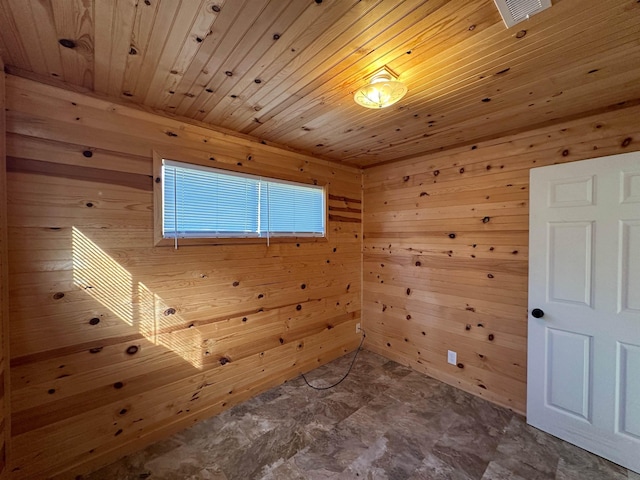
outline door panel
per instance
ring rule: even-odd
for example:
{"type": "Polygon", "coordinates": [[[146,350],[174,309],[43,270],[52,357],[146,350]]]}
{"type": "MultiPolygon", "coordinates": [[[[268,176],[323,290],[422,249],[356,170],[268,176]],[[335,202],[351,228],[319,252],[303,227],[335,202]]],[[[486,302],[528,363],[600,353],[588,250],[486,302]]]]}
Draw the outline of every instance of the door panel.
{"type": "Polygon", "coordinates": [[[548,301],[572,303],[579,305],[591,306],[592,233],[592,222],[563,222],[563,223],[548,223],[548,255],[549,261],[548,270],[548,301]]]}
{"type": "Polygon", "coordinates": [[[581,178],[553,180],[549,182],[549,207],[554,208],[560,207],[583,206],[592,205],[594,197],[593,186],[593,176],[581,178]]]}
{"type": "Polygon", "coordinates": [[[635,172],[622,172],[621,175],[622,186],[621,191],[621,203],[640,203],[640,172],[635,172]]]}
{"type": "Polygon", "coordinates": [[[619,278],[618,283],[618,301],[619,305],[618,312],[640,313],[640,270],[640,221],[620,221],[620,259],[618,269],[619,278]]]}
{"type": "Polygon", "coordinates": [[[530,206],[529,308],[545,311],[541,319],[529,316],[527,420],[530,424],[635,471],[640,471],[640,151],[611,157],[531,169],[530,206]]]}
{"type": "Polygon", "coordinates": [[[547,374],[547,400],[548,404],[576,417],[590,421],[591,363],[591,337],[585,335],[548,328],[547,333],[547,344],[546,348],[548,353],[547,374]]]}
{"type": "Polygon", "coordinates": [[[618,426],[619,432],[629,435],[634,438],[640,440],[640,374],[640,346],[619,343],[618,354],[618,416],[618,426]]]}

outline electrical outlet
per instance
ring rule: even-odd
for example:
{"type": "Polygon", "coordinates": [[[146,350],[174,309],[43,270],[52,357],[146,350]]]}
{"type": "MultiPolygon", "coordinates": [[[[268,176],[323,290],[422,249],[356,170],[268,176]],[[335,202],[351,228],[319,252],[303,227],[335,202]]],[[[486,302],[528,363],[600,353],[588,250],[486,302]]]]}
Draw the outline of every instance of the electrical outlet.
{"type": "Polygon", "coordinates": [[[361,333],[361,325],[362,324],[358,323],[356,325],[356,333],[361,333]]]}
{"type": "Polygon", "coordinates": [[[448,364],[457,365],[457,353],[454,351],[448,350],[447,357],[448,364]]]}

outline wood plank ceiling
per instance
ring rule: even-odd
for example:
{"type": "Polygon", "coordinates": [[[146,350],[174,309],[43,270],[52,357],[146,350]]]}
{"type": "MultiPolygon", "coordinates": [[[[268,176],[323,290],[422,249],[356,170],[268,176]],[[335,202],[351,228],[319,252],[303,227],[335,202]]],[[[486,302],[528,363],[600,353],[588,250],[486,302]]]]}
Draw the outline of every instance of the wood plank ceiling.
{"type": "Polygon", "coordinates": [[[0,51],[9,73],[56,81],[169,113],[208,123],[325,158],[363,167],[496,137],[615,106],[621,102],[633,103],[640,98],[640,3],[636,0],[555,0],[551,8],[507,30],[491,0],[4,0],[0,4],[0,51]],[[383,110],[367,110],[353,103],[353,90],[366,83],[366,77],[383,65],[391,67],[410,90],[398,104],[383,110]]]}

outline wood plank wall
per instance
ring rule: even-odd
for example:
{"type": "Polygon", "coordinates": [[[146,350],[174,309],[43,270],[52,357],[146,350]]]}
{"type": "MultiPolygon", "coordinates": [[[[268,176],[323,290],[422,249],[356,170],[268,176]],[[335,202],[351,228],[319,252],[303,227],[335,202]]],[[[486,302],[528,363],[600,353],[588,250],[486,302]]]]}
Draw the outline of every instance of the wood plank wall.
{"type": "Polygon", "coordinates": [[[124,106],[17,77],[7,76],[8,201],[11,332],[12,478],[71,478],[180,429],[354,349],[360,341],[354,325],[360,321],[361,273],[361,171],[124,106]],[[258,174],[271,174],[329,183],[329,241],[249,245],[153,247],[152,214],[152,151],[165,148],[258,174]]]}
{"type": "Polygon", "coordinates": [[[5,118],[5,84],[4,65],[0,57],[0,479],[6,478],[9,431],[9,416],[8,387],[9,377],[7,373],[8,357],[8,325],[9,321],[8,284],[8,254],[7,231],[7,222],[6,167],[5,118]]]}
{"type": "Polygon", "coordinates": [[[640,150],[640,106],[631,106],[508,137],[364,170],[364,213],[363,314],[367,336],[367,348],[455,386],[522,413],[526,406],[526,355],[529,168],[533,167],[640,150]],[[447,364],[447,350],[457,351],[457,365],[447,364]]]}

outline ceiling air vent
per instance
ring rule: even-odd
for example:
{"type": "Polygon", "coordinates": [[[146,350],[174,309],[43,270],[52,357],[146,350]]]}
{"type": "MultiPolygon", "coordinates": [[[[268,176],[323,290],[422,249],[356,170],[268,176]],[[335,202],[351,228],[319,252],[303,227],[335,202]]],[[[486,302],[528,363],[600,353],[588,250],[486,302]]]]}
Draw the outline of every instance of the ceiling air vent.
{"type": "Polygon", "coordinates": [[[551,6],[551,0],[494,0],[507,27],[510,27],[551,6]]]}

